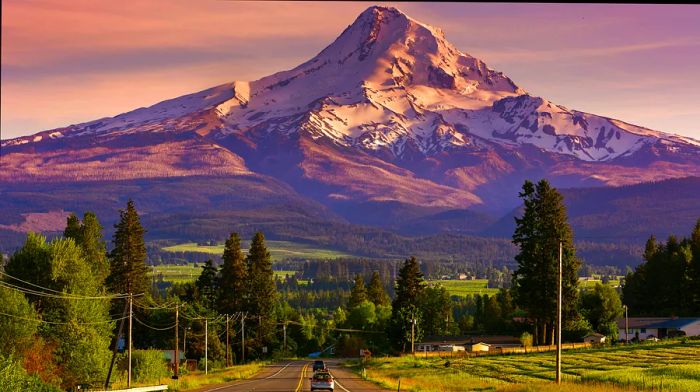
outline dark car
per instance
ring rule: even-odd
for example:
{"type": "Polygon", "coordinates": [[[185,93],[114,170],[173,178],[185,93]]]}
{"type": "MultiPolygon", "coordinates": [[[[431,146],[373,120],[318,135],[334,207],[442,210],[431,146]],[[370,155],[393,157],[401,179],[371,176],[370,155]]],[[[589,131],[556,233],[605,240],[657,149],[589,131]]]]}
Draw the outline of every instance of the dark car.
{"type": "Polygon", "coordinates": [[[319,370],[323,370],[326,369],[326,366],[324,361],[320,360],[316,360],[313,364],[313,371],[315,372],[319,370]]]}

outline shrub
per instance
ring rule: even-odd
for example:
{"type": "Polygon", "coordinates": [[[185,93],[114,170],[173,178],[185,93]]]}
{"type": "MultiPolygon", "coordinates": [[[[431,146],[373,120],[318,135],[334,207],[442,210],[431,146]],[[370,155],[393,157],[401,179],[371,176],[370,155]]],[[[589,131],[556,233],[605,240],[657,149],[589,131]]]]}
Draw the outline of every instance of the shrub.
{"type": "Polygon", "coordinates": [[[35,375],[29,375],[22,367],[19,362],[15,360],[11,357],[7,357],[0,355],[0,387],[8,391],[22,391],[45,392],[60,392],[60,388],[44,383],[41,379],[35,375]]]}
{"type": "Polygon", "coordinates": [[[533,336],[528,332],[523,332],[520,337],[520,340],[521,344],[525,347],[531,347],[533,343],[533,336]]]}
{"type": "MultiPolygon", "coordinates": [[[[167,363],[162,351],[149,349],[150,350],[134,350],[132,353],[132,381],[138,383],[158,382],[162,378],[170,376],[170,372],[167,367],[167,363]]],[[[128,364],[127,356],[123,355],[120,359],[120,369],[126,371],[128,364]]]]}

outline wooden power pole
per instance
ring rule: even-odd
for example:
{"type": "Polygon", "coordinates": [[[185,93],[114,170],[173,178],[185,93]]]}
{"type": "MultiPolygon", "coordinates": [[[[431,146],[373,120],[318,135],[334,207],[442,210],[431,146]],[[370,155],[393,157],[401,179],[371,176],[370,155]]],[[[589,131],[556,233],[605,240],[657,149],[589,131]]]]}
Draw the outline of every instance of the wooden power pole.
{"type": "Polygon", "coordinates": [[[226,361],[226,367],[231,366],[230,361],[229,337],[229,316],[227,313],[226,318],[226,357],[225,355],[226,361]]]}
{"type": "Polygon", "coordinates": [[[241,363],[245,363],[245,320],[246,314],[242,312],[241,317],[241,325],[242,331],[241,345],[242,349],[241,358],[241,363]]]}
{"type": "Polygon", "coordinates": [[[557,339],[556,362],[556,383],[559,384],[561,383],[561,338],[562,316],[562,247],[562,243],[563,242],[559,241],[559,252],[558,275],[558,289],[557,312],[557,339]]]}
{"type": "Polygon", "coordinates": [[[129,311],[128,334],[128,367],[127,384],[127,388],[131,388],[132,372],[132,329],[133,323],[132,325],[133,311],[133,294],[129,292],[129,311]]]}
{"type": "Polygon", "coordinates": [[[179,353],[178,328],[179,310],[179,306],[180,305],[176,304],[175,323],[175,339],[174,362],[174,372],[173,379],[178,379],[179,371],[179,353]]]}

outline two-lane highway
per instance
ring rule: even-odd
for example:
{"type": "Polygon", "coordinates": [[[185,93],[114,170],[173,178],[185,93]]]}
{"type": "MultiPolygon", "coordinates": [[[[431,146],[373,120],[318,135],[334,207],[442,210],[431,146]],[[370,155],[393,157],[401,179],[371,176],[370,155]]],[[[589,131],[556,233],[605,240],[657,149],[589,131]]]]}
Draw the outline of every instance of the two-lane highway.
{"type": "MultiPolygon", "coordinates": [[[[266,367],[262,372],[253,378],[212,387],[206,387],[196,391],[200,392],[293,392],[310,391],[310,378],[312,374],[311,366],[312,362],[303,360],[277,363],[266,367]]],[[[385,390],[363,380],[350,371],[343,368],[338,360],[326,360],[329,370],[335,379],[335,391],[342,392],[374,392],[385,390]]]]}

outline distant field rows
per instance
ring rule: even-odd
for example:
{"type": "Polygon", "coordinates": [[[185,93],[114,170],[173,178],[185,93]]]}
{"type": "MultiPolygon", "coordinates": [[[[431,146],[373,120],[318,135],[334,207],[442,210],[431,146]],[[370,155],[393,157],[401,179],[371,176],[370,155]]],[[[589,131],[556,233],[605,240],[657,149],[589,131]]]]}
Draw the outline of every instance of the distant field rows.
{"type": "MultiPolygon", "coordinates": [[[[202,270],[203,263],[196,264],[192,263],[187,265],[161,265],[152,267],[150,274],[158,277],[162,276],[163,280],[175,283],[181,283],[196,280],[200,274],[202,270]]],[[[274,271],[276,277],[282,277],[295,274],[295,271],[283,271],[274,271]]]]}
{"type": "MultiPolygon", "coordinates": [[[[318,248],[311,245],[286,241],[265,241],[273,261],[289,258],[320,259],[350,258],[355,256],[343,252],[327,249],[318,248]]],[[[224,244],[211,246],[199,245],[196,243],[184,243],[176,245],[161,248],[163,251],[172,252],[193,252],[206,253],[220,256],[223,254],[224,244]]],[[[250,241],[241,241],[241,247],[246,254],[250,245],[250,241]]]]}
{"type": "Polygon", "coordinates": [[[474,280],[431,280],[427,282],[432,285],[440,285],[446,288],[448,292],[452,295],[463,297],[467,295],[473,295],[477,294],[482,295],[486,294],[489,295],[493,295],[497,293],[499,289],[497,288],[488,288],[488,279],[476,279],[474,280]]]}
{"type": "Polygon", "coordinates": [[[700,341],[690,341],[684,344],[677,341],[664,342],[615,347],[564,351],[562,358],[562,379],[566,384],[560,389],[551,383],[555,376],[555,353],[541,353],[450,359],[447,367],[445,359],[412,357],[374,359],[367,367],[367,376],[391,389],[396,390],[399,376],[402,391],[445,392],[495,390],[522,391],[559,391],[654,390],[689,392],[700,391],[700,341]]]}

